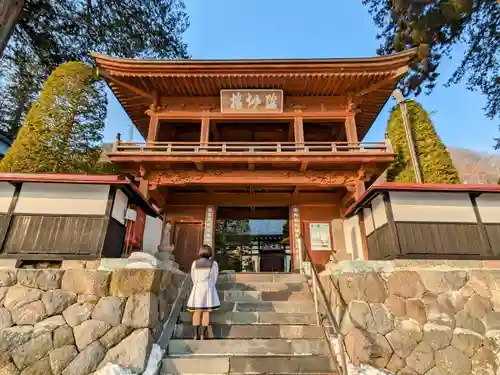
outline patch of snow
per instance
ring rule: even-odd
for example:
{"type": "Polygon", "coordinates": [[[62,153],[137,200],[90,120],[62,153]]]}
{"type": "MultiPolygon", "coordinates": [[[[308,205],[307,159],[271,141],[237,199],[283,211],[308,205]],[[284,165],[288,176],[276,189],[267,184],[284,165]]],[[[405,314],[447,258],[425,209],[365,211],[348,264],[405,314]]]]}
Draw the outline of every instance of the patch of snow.
{"type": "Polygon", "coordinates": [[[351,364],[348,364],[348,374],[351,375],[394,375],[394,373],[384,369],[378,369],[371,366],[370,365],[362,364],[359,366],[355,366],[351,364]]]}
{"type": "Polygon", "coordinates": [[[95,375],[136,375],[135,373],[127,369],[125,369],[118,365],[114,364],[108,363],[101,369],[95,372],[95,375]]]}
{"type": "Polygon", "coordinates": [[[163,357],[164,353],[158,344],[153,344],[147,364],[146,369],[143,373],[143,375],[155,375],[159,373],[159,370],[161,365],[161,361],[163,357]]]}

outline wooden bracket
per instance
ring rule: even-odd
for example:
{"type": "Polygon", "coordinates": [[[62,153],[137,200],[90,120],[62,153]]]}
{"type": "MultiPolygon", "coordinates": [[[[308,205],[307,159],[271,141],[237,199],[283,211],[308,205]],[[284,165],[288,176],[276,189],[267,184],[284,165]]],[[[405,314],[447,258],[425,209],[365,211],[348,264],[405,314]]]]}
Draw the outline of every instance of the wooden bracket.
{"type": "Polygon", "coordinates": [[[156,98],[152,95],[126,82],[120,80],[115,77],[112,76],[109,72],[104,69],[100,69],[98,68],[97,72],[99,76],[100,76],[126,89],[142,97],[144,97],[148,99],[153,103],[155,103],[156,98]]]}

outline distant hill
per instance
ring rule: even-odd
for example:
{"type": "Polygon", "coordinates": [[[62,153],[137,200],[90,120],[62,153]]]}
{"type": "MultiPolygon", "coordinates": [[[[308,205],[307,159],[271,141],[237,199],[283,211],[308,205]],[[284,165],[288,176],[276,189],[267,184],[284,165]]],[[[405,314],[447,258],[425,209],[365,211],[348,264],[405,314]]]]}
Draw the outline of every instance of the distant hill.
{"type": "Polygon", "coordinates": [[[462,148],[448,148],[454,164],[457,169],[464,184],[496,184],[500,176],[500,154],[487,153],[474,151],[462,148]]]}

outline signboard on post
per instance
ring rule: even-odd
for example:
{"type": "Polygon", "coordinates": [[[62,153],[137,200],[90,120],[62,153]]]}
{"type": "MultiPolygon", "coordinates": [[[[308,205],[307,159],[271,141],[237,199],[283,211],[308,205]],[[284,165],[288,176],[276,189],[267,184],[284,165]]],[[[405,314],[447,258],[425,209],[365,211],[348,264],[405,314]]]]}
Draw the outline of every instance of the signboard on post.
{"type": "Polygon", "coordinates": [[[221,90],[221,112],[226,113],[283,113],[283,90],[267,89],[247,89],[245,90],[221,90]]]}
{"type": "Polygon", "coordinates": [[[332,251],[331,231],[329,223],[310,223],[309,225],[310,245],[311,251],[332,251]]]}

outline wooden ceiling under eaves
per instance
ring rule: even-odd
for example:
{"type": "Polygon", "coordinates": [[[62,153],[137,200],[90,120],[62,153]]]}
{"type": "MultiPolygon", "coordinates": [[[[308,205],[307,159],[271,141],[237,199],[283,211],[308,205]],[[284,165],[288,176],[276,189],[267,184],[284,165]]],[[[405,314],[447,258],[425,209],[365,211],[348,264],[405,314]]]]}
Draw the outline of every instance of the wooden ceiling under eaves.
{"type": "Polygon", "coordinates": [[[127,113],[143,136],[147,134],[149,119],[145,113],[152,100],[122,85],[129,85],[143,92],[150,94],[155,92],[161,97],[219,97],[221,89],[283,89],[285,96],[344,96],[348,94],[368,92],[361,96],[361,110],[356,116],[359,138],[363,137],[390,96],[392,91],[399,80],[406,72],[408,66],[417,53],[415,49],[401,53],[382,57],[350,59],[259,60],[147,60],[114,58],[93,53],[96,64],[107,83],[127,113]],[[123,84],[118,84],[113,81],[118,79],[123,84]]]}

